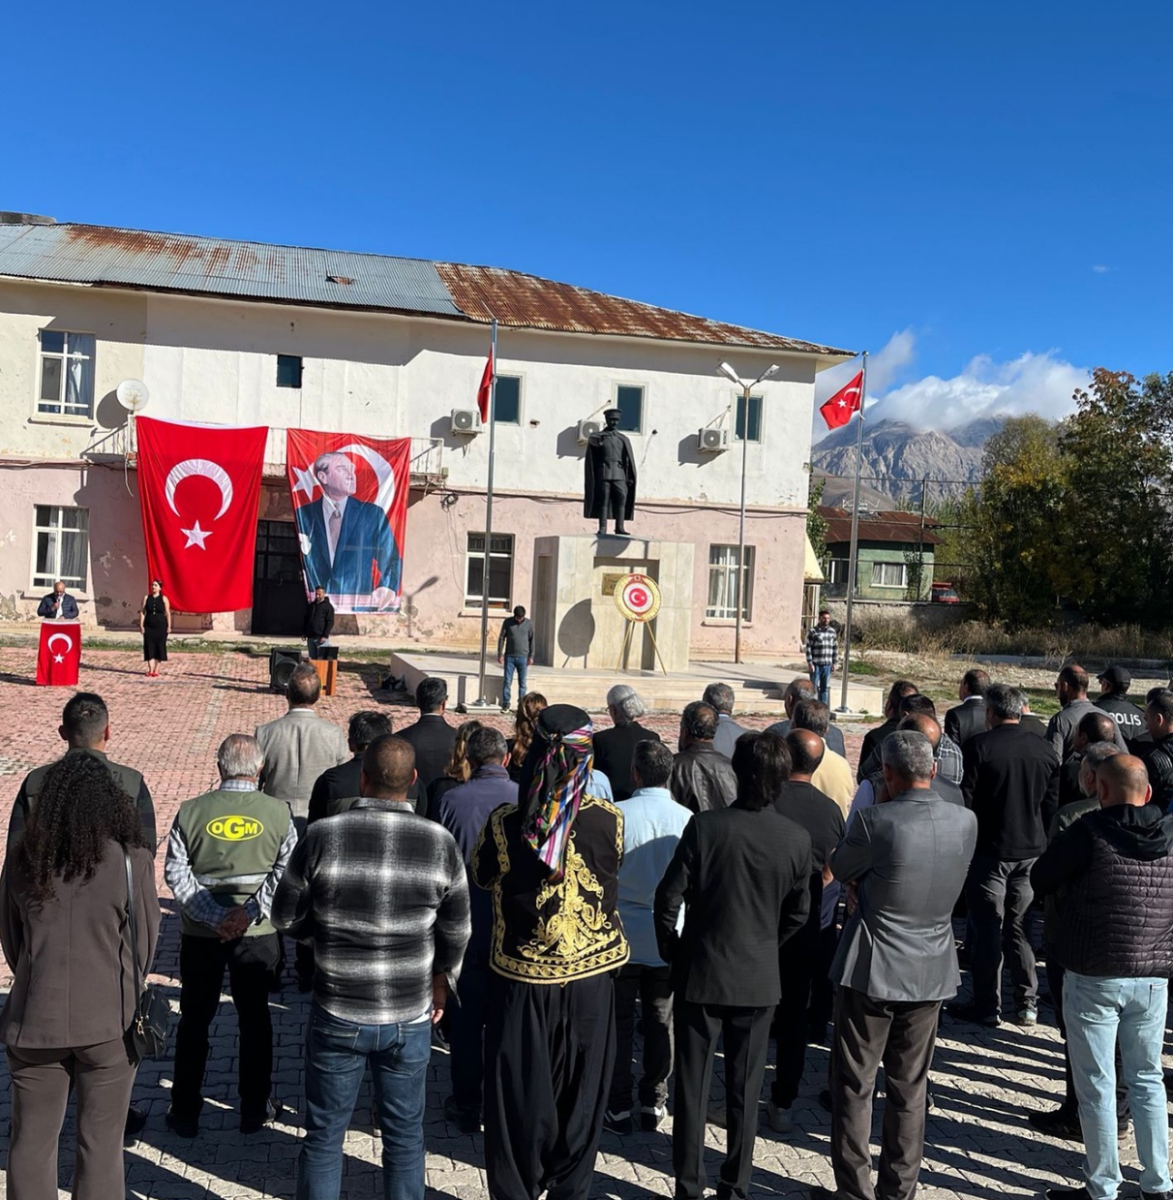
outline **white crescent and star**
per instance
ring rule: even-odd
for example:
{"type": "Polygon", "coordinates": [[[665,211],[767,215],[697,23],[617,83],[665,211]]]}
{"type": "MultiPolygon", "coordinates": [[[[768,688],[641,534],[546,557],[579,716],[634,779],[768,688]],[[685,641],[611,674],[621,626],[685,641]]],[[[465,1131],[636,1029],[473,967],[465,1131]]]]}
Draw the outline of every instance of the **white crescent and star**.
{"type": "MultiPolygon", "coordinates": [[[[67,652],[72,651],[73,645],[72,639],[66,634],[58,632],[52,634],[48,639],[46,643],[47,649],[52,653],[54,644],[59,639],[65,642],[67,652]]],[[[64,663],[64,654],[54,654],[54,663],[64,663]]]]}
{"type": "MultiPolygon", "coordinates": [[[[213,520],[218,520],[230,508],[233,498],[233,485],[230,477],[221,465],[211,460],[198,458],[184,460],[174,466],[169,473],[165,482],[165,496],[168,504],[176,516],[181,516],[175,498],[178,485],[185,479],[195,476],[206,477],[217,485],[221,494],[221,506],[213,520]]],[[[206,549],[205,541],[212,531],[201,529],[198,519],[190,529],[181,528],[181,532],[188,537],[184,549],[196,546],[201,549],[206,549]]]]}
{"type": "MultiPolygon", "coordinates": [[[[377,490],[375,501],[385,512],[389,510],[395,494],[394,472],[385,458],[371,447],[355,442],[329,451],[329,453],[357,455],[365,460],[376,476],[377,490]]],[[[296,479],[292,491],[295,496],[300,491],[305,493],[308,501],[312,501],[315,491],[320,486],[311,464],[304,469],[294,465],[290,466],[296,479]]]]}

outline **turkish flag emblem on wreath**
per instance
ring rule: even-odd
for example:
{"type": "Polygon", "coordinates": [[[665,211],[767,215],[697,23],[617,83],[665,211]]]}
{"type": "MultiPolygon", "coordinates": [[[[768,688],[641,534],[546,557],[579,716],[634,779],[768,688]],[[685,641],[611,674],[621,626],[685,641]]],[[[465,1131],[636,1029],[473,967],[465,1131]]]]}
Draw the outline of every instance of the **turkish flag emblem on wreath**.
{"type": "Polygon", "coordinates": [[[232,611],[252,606],[255,541],[267,427],[232,427],[191,424],[141,417],[137,419],[139,492],[149,579],[159,579],[174,609],[198,613],[232,611]]]}

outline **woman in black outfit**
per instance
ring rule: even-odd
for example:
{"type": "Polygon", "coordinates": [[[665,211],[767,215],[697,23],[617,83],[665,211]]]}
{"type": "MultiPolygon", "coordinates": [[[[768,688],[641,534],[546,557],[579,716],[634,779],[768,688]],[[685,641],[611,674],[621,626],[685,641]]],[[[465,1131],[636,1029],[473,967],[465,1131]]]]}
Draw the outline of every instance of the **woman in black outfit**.
{"type": "Polygon", "coordinates": [[[163,594],[161,582],[153,579],[150,586],[150,592],[144,599],[141,607],[139,624],[144,638],[144,659],[147,664],[147,677],[158,677],[160,663],[167,661],[167,638],[170,630],[171,616],[170,603],[163,594]]]}

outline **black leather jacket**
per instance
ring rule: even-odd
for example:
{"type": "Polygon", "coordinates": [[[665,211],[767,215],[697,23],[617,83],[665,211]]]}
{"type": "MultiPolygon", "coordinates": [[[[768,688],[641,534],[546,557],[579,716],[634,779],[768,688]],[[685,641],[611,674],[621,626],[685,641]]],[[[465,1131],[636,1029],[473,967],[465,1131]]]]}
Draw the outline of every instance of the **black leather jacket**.
{"type": "Polygon", "coordinates": [[[737,797],[737,783],[730,760],[715,751],[711,743],[696,743],[676,754],[669,782],[669,788],[675,800],[695,813],[726,807],[737,797]]]}
{"type": "Polygon", "coordinates": [[[1173,735],[1156,741],[1145,758],[1146,765],[1152,790],[1152,803],[1156,804],[1163,813],[1168,812],[1173,801],[1173,735]]]}

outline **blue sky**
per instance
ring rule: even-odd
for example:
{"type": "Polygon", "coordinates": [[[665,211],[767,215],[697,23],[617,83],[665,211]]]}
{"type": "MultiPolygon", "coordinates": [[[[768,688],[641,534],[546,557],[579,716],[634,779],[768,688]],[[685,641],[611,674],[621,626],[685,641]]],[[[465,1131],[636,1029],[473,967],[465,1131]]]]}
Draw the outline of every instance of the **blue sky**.
{"type": "Polygon", "coordinates": [[[901,3],[671,3],[339,4],[273,3],[119,4],[100,10],[65,1],[47,18],[31,5],[7,13],[0,76],[7,114],[0,170],[0,206],[74,220],[502,265],[789,335],[881,352],[871,388],[892,414],[944,425],[996,407],[1060,412],[1072,381],[1097,364],[1140,372],[1173,370],[1168,279],[1173,272],[1173,76],[1168,68],[1173,6],[1162,2],[984,4],[901,3]]]}

